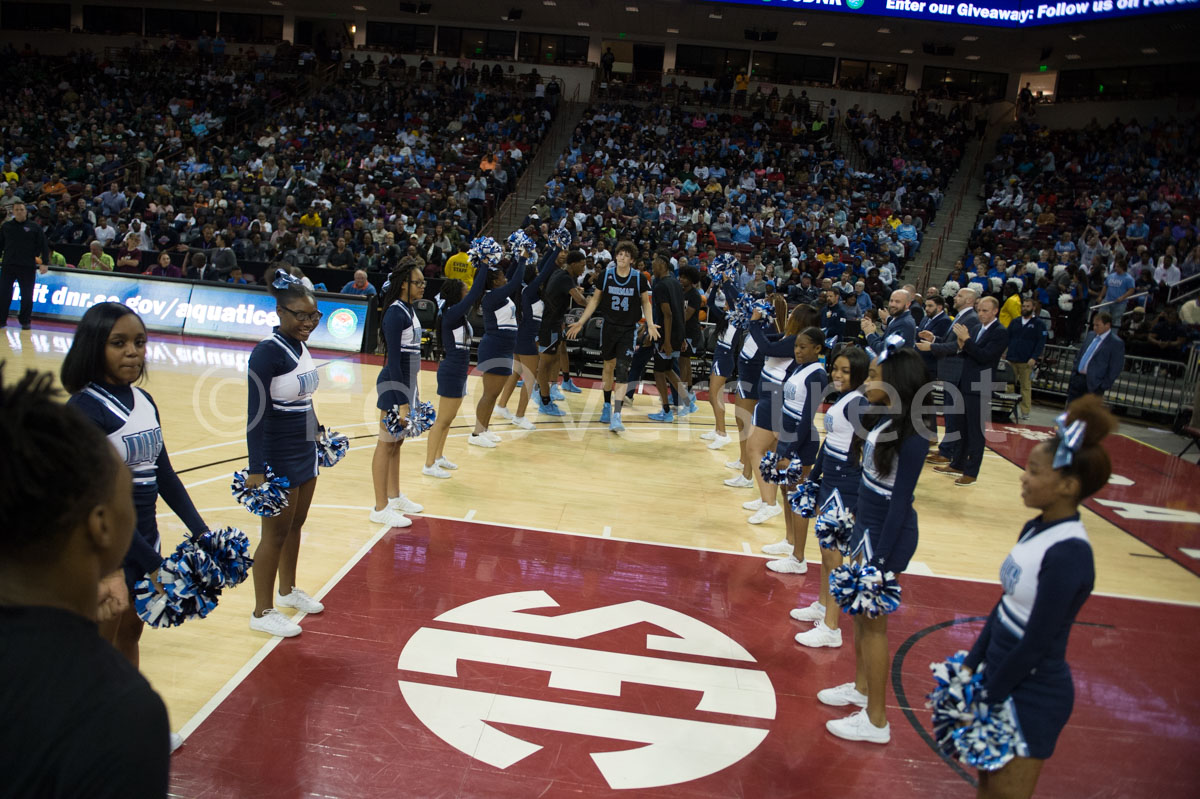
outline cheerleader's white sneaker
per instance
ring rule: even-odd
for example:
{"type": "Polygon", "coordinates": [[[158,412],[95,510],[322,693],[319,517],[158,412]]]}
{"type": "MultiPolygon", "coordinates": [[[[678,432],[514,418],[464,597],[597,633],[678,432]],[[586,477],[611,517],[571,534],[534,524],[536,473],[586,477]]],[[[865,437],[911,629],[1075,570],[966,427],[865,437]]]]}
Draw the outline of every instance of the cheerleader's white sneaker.
{"type": "Polygon", "coordinates": [[[735,460],[724,463],[725,467],[737,471],[742,471],[744,467],[740,459],[735,460]]]}
{"type": "Polygon", "coordinates": [[[765,505],[761,507],[748,519],[748,523],[756,525],[761,524],[783,513],[782,508],[777,504],[773,505],[765,505]]]}
{"type": "Polygon", "coordinates": [[[742,504],[743,509],[750,511],[758,511],[764,504],[761,499],[755,499],[750,501],[749,501],[742,504]]]}
{"type": "Polygon", "coordinates": [[[511,421],[514,417],[513,412],[506,408],[501,406],[495,407],[495,412],[500,418],[511,421]]]}
{"type": "Polygon", "coordinates": [[[739,474],[723,481],[726,486],[738,488],[746,488],[754,486],[754,481],[739,474]]]}
{"type": "Polygon", "coordinates": [[[868,698],[865,694],[858,692],[853,681],[820,691],[817,695],[818,700],[823,704],[836,707],[854,705],[865,708],[867,704],[868,698]]]}
{"type": "Polygon", "coordinates": [[[708,431],[700,435],[700,439],[704,441],[710,441],[714,440],[718,436],[715,430],[711,431],[708,431]]]}
{"type": "Polygon", "coordinates": [[[831,720],[826,723],[827,730],[835,736],[846,740],[868,742],[879,744],[887,744],[890,740],[890,724],[886,724],[882,727],[877,727],[869,721],[865,709],[842,719],[831,720]]]}
{"type": "Polygon", "coordinates": [[[261,617],[256,617],[252,614],[249,625],[251,630],[267,633],[271,635],[285,638],[298,636],[302,632],[302,628],[287,617],[281,614],[273,608],[268,608],[261,617]]]}
{"type": "Polygon", "coordinates": [[[290,593],[286,595],[276,594],[274,604],[278,607],[294,608],[307,614],[318,614],[324,611],[324,605],[310,596],[304,591],[293,586],[290,593]]]}
{"type": "Polygon", "coordinates": [[[792,554],[787,557],[774,560],[767,562],[766,567],[775,572],[785,574],[806,574],[808,569],[806,561],[798,559],[792,554]]]}
{"type": "Polygon", "coordinates": [[[493,432],[489,430],[485,430],[482,435],[490,440],[495,443],[500,443],[502,439],[500,435],[493,432]]]}
{"type": "Polygon", "coordinates": [[[794,640],[800,645],[812,648],[828,647],[833,648],[841,647],[843,642],[841,629],[832,630],[825,625],[823,621],[817,621],[813,629],[808,631],[799,633],[794,636],[794,640]]]}
{"type": "Polygon", "coordinates": [[[785,539],[775,543],[764,545],[760,550],[765,554],[780,556],[792,554],[794,549],[794,545],[785,539]]]}
{"type": "Polygon", "coordinates": [[[433,466],[426,466],[422,468],[422,475],[440,479],[447,479],[451,477],[451,473],[435,463],[433,466]]]}
{"type": "Polygon", "coordinates": [[[411,526],[412,521],[390,505],[390,504],[380,511],[372,510],[369,516],[369,520],[374,523],[386,525],[390,528],[405,528],[411,526]]]}
{"type": "Polygon", "coordinates": [[[514,417],[510,420],[512,424],[517,427],[524,430],[531,430],[535,429],[536,425],[525,417],[514,417]]]}
{"type": "Polygon", "coordinates": [[[424,509],[424,507],[408,498],[403,493],[398,496],[389,500],[389,507],[397,511],[402,514],[421,513],[424,509]]]}
{"type": "Polygon", "coordinates": [[[468,438],[468,444],[485,448],[495,448],[498,444],[484,434],[477,435],[472,433],[468,438]]]}
{"type": "Polygon", "coordinates": [[[825,617],[826,611],[825,606],[819,602],[812,602],[809,606],[802,608],[794,608],[789,614],[792,619],[803,622],[822,622],[825,617]]]}
{"type": "Polygon", "coordinates": [[[720,436],[718,435],[713,438],[707,446],[708,449],[713,450],[721,449],[732,441],[729,436],[720,436]]]}
{"type": "Polygon", "coordinates": [[[459,469],[457,465],[447,459],[446,457],[442,456],[437,459],[435,465],[443,469],[451,471],[459,469]]]}

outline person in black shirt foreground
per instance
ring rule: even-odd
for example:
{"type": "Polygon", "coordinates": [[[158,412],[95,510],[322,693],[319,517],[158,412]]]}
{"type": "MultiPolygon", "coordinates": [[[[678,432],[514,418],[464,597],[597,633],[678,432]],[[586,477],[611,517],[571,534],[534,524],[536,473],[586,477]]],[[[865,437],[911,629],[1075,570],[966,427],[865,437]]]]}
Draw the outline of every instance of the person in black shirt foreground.
{"type": "Polygon", "coordinates": [[[50,263],[50,250],[44,231],[36,221],[28,218],[26,206],[19,202],[12,206],[12,218],[0,225],[0,249],[3,253],[0,264],[0,327],[6,327],[10,308],[13,282],[17,283],[20,289],[21,303],[18,318],[22,329],[30,330],[33,305],[33,292],[37,271],[45,274],[50,263]],[[36,259],[40,257],[40,264],[36,259]]]}
{"type": "Polygon", "coordinates": [[[168,720],[164,704],[137,670],[97,633],[96,617],[118,613],[128,601],[119,567],[131,543],[135,522],[131,474],[101,431],[78,411],[51,400],[56,392],[52,374],[30,372],[14,386],[0,388],[0,477],[0,612],[0,774],[0,795],[24,797],[165,797],[169,766],[168,720]]]}
{"type": "Polygon", "coordinates": [[[674,385],[681,402],[689,396],[678,374],[678,363],[685,337],[684,295],[680,282],[671,274],[669,261],[662,254],[656,254],[652,264],[654,279],[652,294],[654,321],[661,333],[655,344],[653,363],[656,384],[663,410],[659,413],[648,414],[650,420],[660,422],[675,422],[675,416],[671,409],[668,387],[668,379],[674,385]]]}

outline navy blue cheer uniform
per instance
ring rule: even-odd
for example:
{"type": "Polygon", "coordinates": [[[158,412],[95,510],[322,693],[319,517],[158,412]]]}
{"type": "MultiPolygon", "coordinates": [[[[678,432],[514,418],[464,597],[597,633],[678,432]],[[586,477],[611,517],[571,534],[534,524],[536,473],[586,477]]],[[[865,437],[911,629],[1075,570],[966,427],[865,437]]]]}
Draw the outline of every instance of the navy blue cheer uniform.
{"type": "Polygon", "coordinates": [[[737,371],[738,379],[736,385],[738,398],[759,400],[759,381],[764,359],[757,343],[752,335],[743,335],[741,346],[738,352],[737,361],[737,371]]]}
{"type": "Polygon", "coordinates": [[[777,333],[767,333],[763,330],[764,320],[750,322],[750,335],[757,348],[756,354],[762,359],[756,395],[757,402],[753,412],[753,425],[778,434],[782,432],[782,421],[780,409],[783,385],[790,367],[794,362],[795,336],[780,337],[777,333]]]}
{"type": "Polygon", "coordinates": [[[816,361],[806,364],[793,363],[782,386],[782,431],[779,438],[779,449],[781,456],[793,460],[799,460],[803,465],[810,466],[815,463],[820,441],[815,424],[816,411],[828,382],[828,376],[822,363],[816,361]]]}
{"type": "Polygon", "coordinates": [[[458,303],[444,308],[441,317],[441,338],[444,354],[437,370],[437,393],[439,397],[460,398],[465,397],[467,378],[470,366],[470,346],[474,332],[466,317],[469,310],[482,296],[487,280],[480,279],[474,281],[470,290],[458,303]]]}
{"type": "Polygon", "coordinates": [[[518,324],[515,348],[515,354],[523,356],[538,356],[537,336],[541,326],[545,303],[540,294],[541,286],[557,267],[557,248],[551,248],[544,257],[536,278],[521,290],[521,318],[518,324]]]}
{"type": "Polygon", "coordinates": [[[1018,756],[1042,759],[1052,756],[1058,737],[1072,712],[1074,695],[1072,676],[1065,657],[1070,632],[1076,616],[1094,588],[1093,552],[1078,513],[1064,520],[1047,523],[1035,518],[1025,525],[1017,543],[1003,563],[999,576],[1005,593],[991,613],[984,628],[964,662],[974,670],[981,661],[987,665],[982,675],[989,703],[1011,703],[1023,740],[1017,743],[1018,756]]]}
{"type": "Polygon", "coordinates": [[[728,286],[718,287],[717,281],[713,281],[709,289],[707,302],[708,314],[708,321],[714,324],[717,333],[713,356],[712,370],[715,375],[728,379],[733,376],[735,359],[734,351],[737,343],[738,328],[728,321],[726,309],[732,308],[736,300],[736,296],[728,286]]]}
{"type": "Polygon", "coordinates": [[[875,464],[875,445],[880,434],[892,425],[891,420],[884,420],[869,433],[862,451],[862,478],[855,512],[856,517],[851,539],[851,551],[855,551],[866,533],[869,537],[874,562],[897,575],[904,571],[916,549],[918,541],[918,517],[913,505],[915,487],[928,453],[928,442],[915,433],[902,442],[887,474],[880,473],[875,464]]]}
{"type": "Polygon", "coordinates": [[[842,395],[826,412],[823,419],[826,435],[809,478],[819,483],[817,506],[818,510],[832,495],[834,490],[838,491],[845,507],[853,511],[857,504],[862,473],[861,464],[852,457],[851,449],[856,426],[861,423],[861,416],[870,405],[860,388],[842,395]]]}
{"type": "MultiPolygon", "coordinates": [[[[514,258],[507,272],[507,283],[503,286],[489,290],[484,296],[481,303],[484,321],[484,334],[478,346],[477,363],[488,374],[508,376],[512,374],[512,365],[517,335],[517,308],[511,297],[521,289],[524,272],[524,264],[520,259],[514,258]]],[[[486,281],[486,275],[477,274],[476,279],[486,281]]]]}
{"type": "Polygon", "coordinates": [[[149,394],[140,388],[99,383],[91,383],[80,392],[72,396],[67,403],[83,413],[106,435],[132,473],[134,503],[137,517],[136,530],[123,563],[126,582],[131,591],[135,583],[161,566],[161,544],[156,517],[157,500],[160,494],[193,535],[203,534],[207,529],[182,483],[172,468],[163,440],[158,411],[149,394]]]}
{"type": "MultiPolygon", "coordinates": [[[[387,359],[377,378],[377,408],[386,412],[396,406],[412,406],[417,402],[421,346],[423,331],[413,306],[397,298],[384,312],[381,326],[387,348],[387,359]]],[[[476,274],[476,278],[482,280],[484,276],[476,274]]]]}
{"type": "Polygon", "coordinates": [[[249,460],[248,474],[262,474],[268,465],[277,476],[287,477],[293,489],[316,477],[318,472],[318,453],[316,442],[320,431],[311,399],[319,384],[318,372],[305,344],[285,334],[276,326],[273,337],[262,340],[253,351],[248,362],[249,376],[247,440],[249,460]]]}

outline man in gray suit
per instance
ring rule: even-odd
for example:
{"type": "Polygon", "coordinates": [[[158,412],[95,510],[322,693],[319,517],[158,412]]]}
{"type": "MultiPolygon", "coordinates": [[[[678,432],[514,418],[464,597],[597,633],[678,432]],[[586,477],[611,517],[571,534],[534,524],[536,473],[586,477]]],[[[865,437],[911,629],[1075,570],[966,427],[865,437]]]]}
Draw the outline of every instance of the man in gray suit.
{"type": "MultiPolygon", "coordinates": [[[[927,462],[934,464],[949,464],[955,459],[964,443],[963,438],[964,429],[963,404],[955,394],[963,372],[964,358],[959,346],[957,336],[951,327],[940,337],[935,337],[931,331],[921,331],[916,347],[919,351],[931,353],[937,360],[937,377],[943,384],[943,414],[945,418],[946,432],[936,454],[928,455],[927,462]]],[[[972,288],[963,286],[954,297],[956,313],[955,324],[966,327],[969,338],[974,339],[978,333],[981,323],[974,309],[980,295],[972,288]]]]}
{"type": "Polygon", "coordinates": [[[916,324],[909,308],[911,296],[906,289],[898,289],[891,294],[888,309],[890,316],[880,308],[880,316],[885,322],[885,330],[881,333],[870,319],[864,318],[860,323],[862,331],[866,337],[867,347],[877,355],[886,348],[885,340],[892,335],[899,335],[903,338],[905,347],[915,346],[916,324]]]}
{"type": "Polygon", "coordinates": [[[1122,371],[1125,352],[1124,342],[1112,329],[1112,317],[1108,311],[1101,311],[1094,316],[1092,322],[1092,332],[1088,334],[1077,353],[1068,388],[1067,404],[1086,393],[1092,393],[1102,397],[1107,390],[1111,388],[1122,371]]]}

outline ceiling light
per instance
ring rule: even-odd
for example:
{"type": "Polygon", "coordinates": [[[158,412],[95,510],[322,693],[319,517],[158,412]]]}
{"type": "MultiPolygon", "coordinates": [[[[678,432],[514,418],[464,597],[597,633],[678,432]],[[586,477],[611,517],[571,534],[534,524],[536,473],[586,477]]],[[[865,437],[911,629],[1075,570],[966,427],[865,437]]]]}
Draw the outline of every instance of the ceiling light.
{"type": "Polygon", "coordinates": [[[889,34],[891,33],[890,28],[884,27],[882,27],[877,30],[877,33],[884,34],[889,34]]]}
{"type": "Polygon", "coordinates": [[[580,27],[590,27],[590,22],[582,21],[580,21],[576,23],[580,27]]]}
{"type": "Polygon", "coordinates": [[[668,28],[667,27],[666,32],[670,34],[677,34],[680,32],[678,28],[668,28]]]}
{"type": "Polygon", "coordinates": [[[1078,54],[1066,54],[1065,57],[1068,60],[1080,60],[1081,56],[1078,54]]]}
{"type": "Polygon", "coordinates": [[[833,42],[829,41],[825,42],[821,42],[821,46],[826,47],[833,47],[837,45],[833,42]]]}
{"type": "Polygon", "coordinates": [[[794,20],[792,24],[794,26],[802,27],[807,25],[807,22],[804,20],[794,20]]]}
{"type": "Polygon", "coordinates": [[[718,12],[713,12],[708,15],[709,19],[720,20],[724,19],[722,13],[718,12]]]}
{"type": "Polygon", "coordinates": [[[632,13],[636,13],[640,10],[637,6],[629,5],[630,6],[625,6],[625,10],[632,13]]]}
{"type": "Polygon", "coordinates": [[[963,41],[971,42],[978,41],[979,36],[971,35],[964,35],[962,38],[963,41]]]}
{"type": "Polygon", "coordinates": [[[283,6],[283,2],[279,0],[269,0],[270,4],[274,6],[283,6]]]}
{"type": "Polygon", "coordinates": [[[914,50],[910,48],[906,48],[899,51],[902,54],[910,55],[914,53],[914,50]]]}
{"type": "Polygon", "coordinates": [[[1159,52],[1157,48],[1153,47],[1146,47],[1141,49],[1141,53],[1147,55],[1155,55],[1159,52]]]}
{"type": "Polygon", "coordinates": [[[354,5],[351,7],[355,10],[363,12],[367,11],[366,7],[362,5],[354,5]]]}
{"type": "Polygon", "coordinates": [[[980,56],[976,55],[968,55],[965,60],[969,60],[974,61],[979,60],[980,56]]]}
{"type": "Polygon", "coordinates": [[[1073,41],[1078,41],[1084,39],[1085,35],[1081,33],[1073,33],[1068,36],[1073,41]]]}
{"type": "Polygon", "coordinates": [[[557,5],[556,0],[543,0],[543,5],[546,6],[553,7],[557,5]]]}

